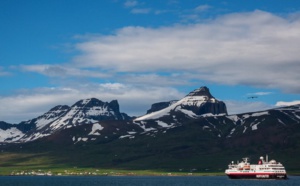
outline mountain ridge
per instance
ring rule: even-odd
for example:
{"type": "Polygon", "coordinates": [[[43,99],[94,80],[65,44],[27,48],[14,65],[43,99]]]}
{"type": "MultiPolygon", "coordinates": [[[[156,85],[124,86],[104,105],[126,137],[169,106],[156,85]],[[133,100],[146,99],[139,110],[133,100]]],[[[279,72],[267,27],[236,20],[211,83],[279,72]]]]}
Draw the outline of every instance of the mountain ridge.
{"type": "MultiPolygon", "coordinates": [[[[2,152],[13,154],[14,160],[7,160],[6,164],[10,166],[17,165],[21,162],[31,164],[32,158],[21,158],[28,154],[38,154],[45,159],[51,159],[54,166],[62,163],[72,167],[76,166],[109,168],[142,169],[192,170],[211,170],[218,171],[234,158],[239,159],[243,156],[260,156],[265,153],[273,156],[277,159],[282,159],[287,166],[288,170],[296,170],[300,165],[297,158],[300,154],[300,105],[276,108],[260,111],[229,115],[222,109],[214,113],[209,109],[201,113],[197,113],[202,107],[212,108],[206,105],[208,101],[219,106],[221,102],[208,93],[209,89],[200,87],[172,104],[166,102],[162,108],[137,118],[128,118],[118,111],[119,107],[117,101],[103,102],[95,98],[81,100],[70,106],[61,105],[53,108],[43,115],[18,125],[11,125],[0,121],[0,134],[2,142],[0,148],[2,152]]],[[[3,159],[8,157],[0,154],[3,159]]]]}
{"type": "Polygon", "coordinates": [[[0,136],[6,136],[6,139],[2,138],[2,142],[26,142],[35,140],[42,137],[48,136],[61,129],[70,127],[80,125],[95,123],[102,120],[127,120],[132,119],[128,115],[119,111],[119,105],[117,100],[113,100],[110,102],[103,102],[95,98],[89,98],[87,99],[79,100],[71,106],[63,105],[59,105],[52,108],[44,114],[33,119],[27,121],[23,121],[18,124],[11,124],[4,122],[0,122],[0,136]],[[12,129],[13,131],[7,130],[12,129]],[[5,130],[7,134],[5,134],[5,130]]]}
{"type": "MultiPolygon", "coordinates": [[[[119,111],[119,105],[117,99],[110,102],[104,102],[96,98],[91,98],[80,100],[75,103],[71,106],[63,105],[59,105],[54,107],[44,114],[36,118],[13,125],[4,122],[0,122],[0,130],[2,138],[2,142],[11,143],[25,143],[49,136],[59,131],[83,125],[88,128],[89,133],[79,136],[74,141],[78,142],[78,138],[89,140],[93,136],[94,141],[102,135],[109,136],[113,133],[114,138],[134,138],[141,133],[148,133],[155,136],[158,131],[166,131],[183,125],[187,121],[191,121],[206,117],[218,117],[222,122],[237,125],[243,124],[247,119],[269,113],[269,111],[255,112],[252,114],[242,114],[228,115],[226,106],[224,102],[218,100],[212,96],[208,88],[204,86],[192,91],[179,101],[162,102],[151,106],[152,111],[142,116],[135,118],[130,117],[126,114],[119,111]],[[114,121],[124,121],[122,125],[118,126],[112,125],[114,128],[108,125],[114,121]],[[222,115],[229,120],[220,119],[222,115]],[[119,128],[123,128],[121,133],[119,128]]],[[[226,136],[231,136],[235,134],[235,129],[231,129],[232,131],[226,136]]],[[[293,117],[299,120],[298,115],[292,116],[290,113],[289,117],[293,117]]],[[[252,129],[258,126],[258,122],[253,124],[252,129]]],[[[277,122],[283,122],[284,119],[278,119],[277,122]]],[[[295,105],[295,112],[297,112],[298,107],[295,105]]],[[[203,128],[210,129],[209,125],[203,128]]],[[[218,135],[223,136],[220,132],[218,135]]],[[[283,114],[275,112],[277,114],[283,114]]]]}

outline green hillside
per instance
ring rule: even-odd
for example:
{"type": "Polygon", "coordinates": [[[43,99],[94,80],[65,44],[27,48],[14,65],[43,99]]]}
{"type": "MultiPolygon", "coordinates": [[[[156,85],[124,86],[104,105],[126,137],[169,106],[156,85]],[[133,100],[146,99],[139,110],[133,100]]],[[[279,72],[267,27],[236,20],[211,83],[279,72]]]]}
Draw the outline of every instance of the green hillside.
{"type": "MultiPolygon", "coordinates": [[[[300,164],[298,160],[300,153],[300,127],[297,123],[284,127],[277,127],[267,122],[264,123],[265,127],[260,130],[255,130],[241,135],[237,135],[230,138],[227,137],[234,125],[232,124],[221,124],[212,118],[210,119],[204,119],[192,120],[180,126],[170,129],[165,132],[161,131],[155,133],[147,133],[136,135],[134,139],[125,138],[121,139],[115,138],[100,138],[92,142],[79,142],[75,144],[70,140],[70,134],[80,133],[85,126],[81,126],[68,130],[64,130],[50,138],[44,138],[33,142],[22,144],[1,145],[0,163],[1,169],[7,172],[15,170],[42,169],[60,170],[70,168],[83,168],[90,169],[140,171],[151,170],[154,172],[179,172],[192,173],[207,172],[222,172],[226,169],[229,162],[239,160],[243,157],[250,157],[254,164],[260,156],[268,154],[270,159],[275,159],[284,164],[288,172],[300,171],[300,164]],[[207,124],[214,122],[215,130],[204,128],[207,124]],[[225,135],[219,137],[220,132],[225,135]],[[53,140],[55,138],[60,140],[53,140]]],[[[218,118],[217,120],[226,120],[226,118],[218,118]]]]}

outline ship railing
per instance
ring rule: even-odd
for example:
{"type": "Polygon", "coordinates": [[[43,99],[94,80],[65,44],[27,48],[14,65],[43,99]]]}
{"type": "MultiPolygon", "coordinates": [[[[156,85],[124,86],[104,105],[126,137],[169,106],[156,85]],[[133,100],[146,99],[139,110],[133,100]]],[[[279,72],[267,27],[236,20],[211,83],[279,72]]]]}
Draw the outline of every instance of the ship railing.
{"type": "Polygon", "coordinates": [[[229,164],[228,167],[229,168],[231,169],[239,167],[235,164],[229,164]]]}

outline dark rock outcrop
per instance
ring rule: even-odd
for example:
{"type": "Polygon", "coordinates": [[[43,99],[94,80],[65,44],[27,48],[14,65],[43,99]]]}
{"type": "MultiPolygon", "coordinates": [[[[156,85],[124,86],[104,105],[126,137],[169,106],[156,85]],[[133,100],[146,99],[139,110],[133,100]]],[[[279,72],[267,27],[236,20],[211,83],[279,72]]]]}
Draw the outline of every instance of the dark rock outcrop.
{"type": "Polygon", "coordinates": [[[214,115],[223,114],[228,114],[227,111],[226,104],[222,101],[217,100],[216,98],[212,96],[209,90],[206,86],[204,86],[189,93],[186,97],[190,96],[194,97],[199,96],[203,97],[204,100],[202,104],[200,105],[199,106],[197,102],[195,105],[187,105],[181,106],[185,109],[193,111],[196,115],[208,114],[210,113],[214,115]]]}
{"type": "Polygon", "coordinates": [[[168,107],[169,106],[175,103],[176,102],[178,101],[176,100],[171,100],[173,101],[164,102],[160,102],[152,104],[150,109],[148,111],[147,109],[147,114],[157,111],[161,110],[168,107]]]}

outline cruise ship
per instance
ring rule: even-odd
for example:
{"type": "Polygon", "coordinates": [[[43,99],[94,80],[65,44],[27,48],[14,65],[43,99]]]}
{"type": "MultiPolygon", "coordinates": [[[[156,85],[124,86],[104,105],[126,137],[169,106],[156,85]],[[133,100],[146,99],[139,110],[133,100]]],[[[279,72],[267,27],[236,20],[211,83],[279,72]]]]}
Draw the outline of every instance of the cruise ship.
{"type": "Polygon", "coordinates": [[[268,156],[266,156],[266,160],[265,161],[264,157],[260,157],[258,161],[258,164],[250,164],[249,159],[250,158],[245,158],[240,162],[235,162],[237,163],[232,162],[228,165],[228,169],[225,170],[225,174],[230,178],[235,179],[248,179],[246,178],[255,179],[287,179],[287,176],[285,168],[280,162],[276,162],[275,160],[268,161],[268,156]]]}

